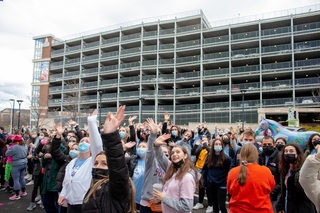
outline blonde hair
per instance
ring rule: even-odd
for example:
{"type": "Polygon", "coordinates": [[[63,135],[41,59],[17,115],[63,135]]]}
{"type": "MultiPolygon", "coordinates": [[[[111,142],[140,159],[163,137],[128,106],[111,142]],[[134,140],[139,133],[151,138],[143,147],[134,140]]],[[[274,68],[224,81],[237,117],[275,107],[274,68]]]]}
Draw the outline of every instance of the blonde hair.
{"type": "Polygon", "coordinates": [[[240,156],[240,164],[241,162],[240,170],[238,175],[237,180],[240,186],[243,186],[246,182],[248,174],[247,164],[250,163],[256,163],[258,159],[258,151],[256,147],[251,143],[246,143],[245,145],[241,147],[240,156]]]}

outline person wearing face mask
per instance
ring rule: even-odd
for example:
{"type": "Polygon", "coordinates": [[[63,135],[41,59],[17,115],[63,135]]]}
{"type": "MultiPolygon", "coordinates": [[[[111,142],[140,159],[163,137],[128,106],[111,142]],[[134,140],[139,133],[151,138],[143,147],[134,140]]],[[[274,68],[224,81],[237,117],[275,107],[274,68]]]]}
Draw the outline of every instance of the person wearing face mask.
{"type": "Polygon", "coordinates": [[[224,142],[220,139],[216,139],[212,144],[211,150],[203,167],[202,172],[203,177],[204,187],[208,189],[207,191],[207,195],[210,199],[208,197],[208,207],[206,212],[217,212],[221,211],[223,213],[228,213],[225,204],[227,191],[226,188],[227,178],[231,163],[231,158],[224,153],[224,142]]]}
{"type": "Polygon", "coordinates": [[[171,146],[175,145],[173,144],[174,143],[182,139],[180,135],[181,131],[179,127],[175,125],[172,125],[168,132],[168,130],[167,130],[169,118],[170,118],[170,116],[167,111],[164,115],[164,121],[162,127],[162,134],[171,134],[171,137],[165,142],[171,146]],[[170,142],[174,142],[172,143],[170,142]]]}
{"type": "Polygon", "coordinates": [[[231,140],[231,138],[229,134],[226,134],[222,136],[222,138],[224,146],[224,153],[228,155],[231,159],[233,159],[235,155],[235,150],[237,150],[237,145],[235,140],[231,140]]]}
{"type": "Polygon", "coordinates": [[[305,152],[305,153],[306,158],[309,154],[313,155],[317,153],[317,151],[315,147],[320,144],[320,134],[314,133],[316,134],[312,134],[309,138],[307,144],[307,148],[305,152]]]}
{"type": "Polygon", "coordinates": [[[275,141],[276,147],[280,153],[282,151],[285,144],[287,144],[287,140],[283,137],[278,137],[275,139],[276,143],[275,141]]]}
{"type": "Polygon", "coordinates": [[[270,197],[274,211],[276,211],[275,206],[278,196],[281,190],[280,181],[280,177],[279,164],[280,154],[278,150],[275,145],[273,137],[269,136],[265,136],[262,140],[263,151],[259,155],[259,160],[258,158],[259,165],[262,165],[268,167],[274,177],[276,184],[270,195],[270,197]]]}
{"type": "Polygon", "coordinates": [[[192,149],[190,144],[189,141],[192,137],[192,132],[190,131],[186,131],[184,134],[183,138],[180,140],[175,142],[175,146],[179,145],[185,147],[188,151],[188,153],[191,157],[191,149],[192,149]]]}
{"type": "MultiPolygon", "coordinates": [[[[196,170],[201,174],[202,173],[202,169],[208,154],[210,151],[209,143],[209,139],[207,137],[203,137],[202,140],[200,139],[197,141],[191,151],[191,154],[196,156],[195,165],[196,170]]],[[[205,189],[203,185],[203,181],[200,178],[199,185],[199,202],[192,208],[195,210],[204,208],[203,202],[205,194],[205,189]]],[[[208,200],[211,200],[207,202],[209,203],[212,203],[211,198],[209,195],[208,200]]]]}
{"type": "Polygon", "coordinates": [[[132,180],[134,184],[136,189],[135,200],[137,208],[138,209],[140,208],[141,194],[142,189],[144,180],[145,168],[145,162],[146,154],[148,146],[146,142],[140,142],[137,151],[137,155],[130,155],[132,156],[126,158],[126,162],[129,172],[129,176],[132,180]]]}
{"type": "Polygon", "coordinates": [[[82,213],[82,205],[84,197],[90,186],[92,175],[87,171],[91,171],[93,166],[95,157],[98,153],[102,151],[102,140],[98,131],[97,122],[96,123],[98,113],[95,109],[91,116],[88,116],[88,124],[90,140],[84,139],[78,146],[79,153],[79,157],[72,160],[66,167],[62,190],[59,196],[58,203],[60,205],[68,205],[67,213],[82,213]],[[92,140],[95,143],[91,143],[92,140]]]}
{"type": "Polygon", "coordinates": [[[173,147],[171,154],[171,161],[164,155],[159,146],[166,144],[166,140],[170,138],[170,135],[165,134],[157,138],[154,143],[154,150],[158,161],[161,166],[166,172],[163,181],[163,192],[154,189],[152,201],[160,201],[162,205],[162,212],[169,213],[187,212],[191,212],[193,206],[194,198],[194,194],[198,180],[198,175],[196,170],[186,148],[181,146],[177,146],[173,147]]]}
{"type": "Polygon", "coordinates": [[[94,159],[94,163],[91,172],[92,179],[91,184],[83,200],[82,212],[87,213],[105,213],[128,212],[135,213],[136,211],[134,199],[135,191],[135,187],[130,180],[126,164],[121,141],[117,128],[123,121],[125,116],[124,113],[125,106],[121,106],[118,110],[116,116],[109,112],[106,119],[104,127],[104,132],[101,136],[103,140],[103,144],[106,149],[104,152],[100,152],[94,159]]]}
{"type": "Polygon", "coordinates": [[[288,143],[283,147],[283,151],[281,154],[279,169],[281,173],[281,194],[278,200],[276,205],[276,209],[278,213],[302,213],[300,212],[317,213],[314,205],[306,195],[304,191],[299,182],[299,176],[301,167],[305,159],[304,153],[298,144],[288,143]]]}

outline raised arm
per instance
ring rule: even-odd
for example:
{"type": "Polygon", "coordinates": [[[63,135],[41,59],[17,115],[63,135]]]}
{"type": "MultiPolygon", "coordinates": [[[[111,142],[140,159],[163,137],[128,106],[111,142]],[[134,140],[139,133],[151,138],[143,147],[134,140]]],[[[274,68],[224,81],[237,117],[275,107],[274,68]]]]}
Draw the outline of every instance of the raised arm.
{"type": "Polygon", "coordinates": [[[92,166],[93,164],[96,156],[99,152],[103,151],[102,144],[102,140],[100,134],[98,130],[97,121],[96,123],[97,118],[97,114],[99,113],[95,109],[91,116],[89,114],[88,119],[88,126],[90,142],[92,158],[92,166]]]}
{"type": "Polygon", "coordinates": [[[164,134],[156,139],[154,143],[154,149],[156,158],[161,166],[163,170],[165,170],[166,172],[169,162],[169,160],[165,155],[162,150],[160,146],[162,145],[166,145],[166,143],[165,141],[169,139],[172,136],[169,134],[164,134]]]}
{"type": "Polygon", "coordinates": [[[62,152],[60,148],[61,144],[61,138],[63,131],[63,129],[61,123],[59,123],[56,127],[56,134],[54,138],[52,140],[52,144],[50,153],[53,159],[61,166],[65,163],[67,159],[67,155],[66,155],[62,152]]]}
{"type": "Polygon", "coordinates": [[[125,158],[120,137],[117,129],[125,118],[124,112],[125,106],[121,106],[118,110],[116,116],[109,112],[106,119],[104,127],[104,134],[102,135],[103,143],[106,148],[106,152],[108,165],[109,169],[109,191],[115,199],[119,200],[124,201],[129,198],[130,191],[129,182],[128,183],[129,176],[125,158]]]}

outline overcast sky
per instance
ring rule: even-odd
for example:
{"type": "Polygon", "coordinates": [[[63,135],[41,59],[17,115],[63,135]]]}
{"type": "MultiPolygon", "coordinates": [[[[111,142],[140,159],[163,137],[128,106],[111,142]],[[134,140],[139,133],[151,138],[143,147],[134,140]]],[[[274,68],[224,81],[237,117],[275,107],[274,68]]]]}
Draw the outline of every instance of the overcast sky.
{"type": "Polygon", "coordinates": [[[12,107],[8,101],[10,98],[26,100],[22,105],[23,108],[28,108],[26,96],[31,96],[31,84],[32,80],[34,44],[33,36],[48,34],[52,34],[59,38],[83,32],[127,22],[161,16],[171,15],[198,9],[202,9],[209,22],[253,15],[319,4],[319,0],[226,0],[222,1],[208,0],[115,0],[7,0],[1,0],[0,5],[0,109],[12,107]]]}

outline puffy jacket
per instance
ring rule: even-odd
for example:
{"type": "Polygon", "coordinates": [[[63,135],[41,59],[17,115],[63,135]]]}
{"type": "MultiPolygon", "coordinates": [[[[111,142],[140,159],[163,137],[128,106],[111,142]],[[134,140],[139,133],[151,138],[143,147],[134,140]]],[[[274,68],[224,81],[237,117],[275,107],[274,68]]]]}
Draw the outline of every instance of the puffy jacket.
{"type": "Polygon", "coordinates": [[[136,155],[131,155],[131,156],[126,158],[126,162],[128,169],[129,172],[129,176],[132,178],[134,171],[135,168],[138,162],[138,158],[140,158],[136,155]]]}
{"type": "Polygon", "coordinates": [[[281,175],[281,195],[276,205],[276,208],[277,212],[280,211],[284,211],[285,209],[286,190],[288,189],[287,202],[287,213],[302,213],[300,212],[316,213],[316,210],[314,205],[306,195],[304,191],[299,182],[299,178],[300,168],[299,168],[292,172],[292,174],[288,177],[287,182],[287,187],[286,189],[285,180],[285,175],[281,175]]]}
{"type": "Polygon", "coordinates": [[[265,163],[266,157],[264,152],[260,153],[259,155],[258,162],[259,160],[259,165],[265,166],[269,168],[271,172],[275,179],[276,185],[270,195],[271,200],[273,201],[277,201],[278,196],[281,190],[280,181],[280,177],[279,164],[280,154],[278,150],[276,149],[274,149],[274,151],[269,158],[268,161],[267,166],[265,163]]]}
{"type": "Polygon", "coordinates": [[[103,184],[100,189],[95,192],[96,200],[91,196],[88,202],[82,205],[82,209],[83,213],[128,213],[131,195],[131,192],[129,184],[129,176],[127,168],[123,150],[122,145],[118,131],[107,134],[102,134],[103,144],[106,149],[107,160],[109,169],[109,181],[103,184]]]}
{"type": "Polygon", "coordinates": [[[54,138],[52,144],[51,149],[51,153],[52,157],[60,166],[60,168],[57,174],[56,179],[56,190],[59,192],[61,192],[62,188],[62,184],[64,179],[65,173],[65,169],[68,164],[71,160],[70,156],[65,154],[62,150],[62,149],[60,148],[65,147],[62,142],[61,139],[54,138]]]}

